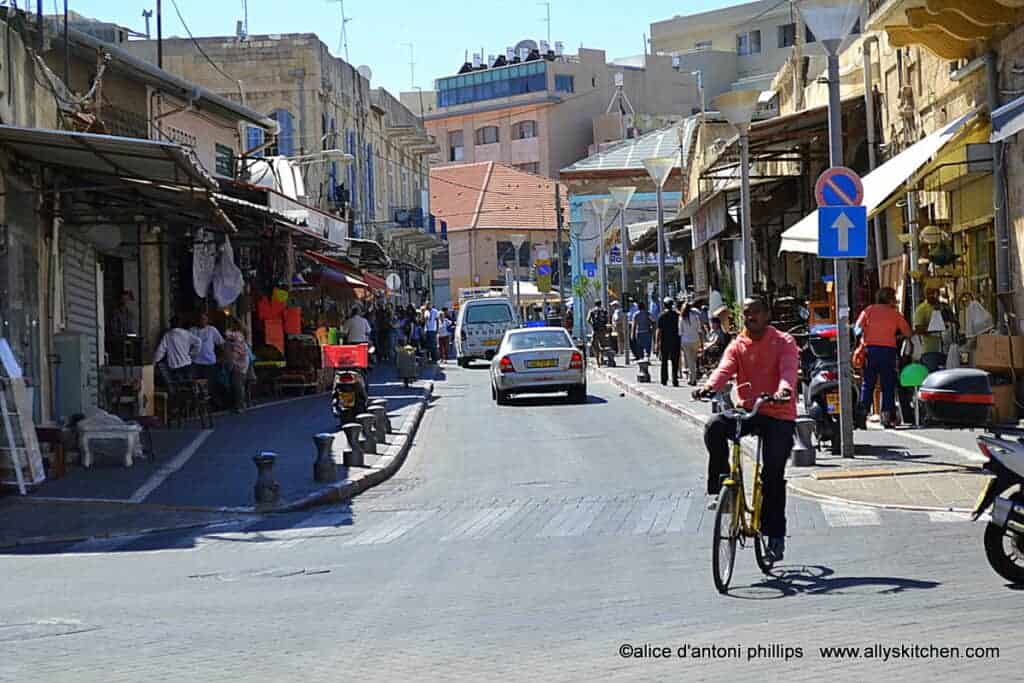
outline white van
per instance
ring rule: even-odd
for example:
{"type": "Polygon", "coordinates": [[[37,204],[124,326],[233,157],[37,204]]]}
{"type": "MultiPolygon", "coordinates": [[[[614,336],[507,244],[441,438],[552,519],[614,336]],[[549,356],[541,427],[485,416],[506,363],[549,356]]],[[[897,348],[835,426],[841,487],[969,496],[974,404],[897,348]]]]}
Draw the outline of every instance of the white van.
{"type": "Polygon", "coordinates": [[[513,305],[507,297],[486,296],[470,299],[461,304],[457,320],[455,334],[455,343],[458,366],[465,367],[473,360],[489,360],[495,355],[506,331],[517,326],[516,318],[513,305]]]}

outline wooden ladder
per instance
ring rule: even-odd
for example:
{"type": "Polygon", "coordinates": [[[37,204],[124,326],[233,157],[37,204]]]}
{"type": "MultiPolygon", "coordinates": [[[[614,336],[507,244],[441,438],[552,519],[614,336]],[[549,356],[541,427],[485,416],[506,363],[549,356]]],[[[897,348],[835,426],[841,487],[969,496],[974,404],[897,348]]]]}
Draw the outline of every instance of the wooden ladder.
{"type": "Polygon", "coordinates": [[[35,486],[46,478],[39,446],[31,416],[31,410],[25,384],[23,379],[0,376],[0,413],[4,430],[6,447],[0,445],[0,485],[17,486],[20,495],[26,495],[28,486],[35,486]]]}

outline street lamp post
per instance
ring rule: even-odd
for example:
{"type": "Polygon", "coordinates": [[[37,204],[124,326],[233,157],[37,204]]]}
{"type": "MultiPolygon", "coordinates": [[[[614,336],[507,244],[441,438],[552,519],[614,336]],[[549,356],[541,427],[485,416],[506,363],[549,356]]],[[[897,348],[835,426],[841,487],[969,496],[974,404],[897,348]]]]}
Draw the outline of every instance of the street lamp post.
{"type": "MultiPolygon", "coordinates": [[[[835,167],[844,165],[839,72],[839,52],[842,41],[849,35],[861,14],[862,0],[796,0],[795,5],[804,21],[821,43],[827,52],[829,94],[829,145],[830,166],[835,167]]],[[[849,278],[846,260],[836,258],[834,262],[839,372],[841,455],[845,458],[852,458],[854,454],[852,400],[853,385],[850,360],[851,356],[848,288],[849,278]]]]}
{"type": "Polygon", "coordinates": [[[630,186],[608,188],[612,199],[619,208],[620,230],[621,273],[620,310],[620,320],[622,328],[618,331],[620,335],[620,339],[624,349],[624,364],[628,366],[629,358],[628,329],[628,312],[626,302],[626,294],[628,285],[627,258],[628,237],[625,216],[625,211],[637,188],[630,186]]]}
{"type": "Polygon", "coordinates": [[[658,281],[658,296],[657,301],[661,301],[667,294],[665,275],[665,255],[663,187],[676,163],[676,157],[656,157],[643,160],[643,165],[656,184],[657,203],[658,281]]]}
{"type": "Polygon", "coordinates": [[[741,193],[741,245],[739,262],[742,276],[741,282],[737,283],[738,299],[740,304],[754,292],[753,280],[752,242],[750,213],[751,209],[749,163],[749,126],[760,96],[760,91],[745,90],[728,92],[715,98],[712,103],[712,107],[720,112],[738,131],[740,147],[741,193]]]}
{"type": "Polygon", "coordinates": [[[527,235],[517,234],[509,235],[515,250],[513,265],[513,271],[515,283],[515,296],[517,316],[521,316],[520,284],[519,265],[519,257],[521,246],[527,239],[527,235]]]}
{"type": "Polygon", "coordinates": [[[576,293],[575,285],[582,272],[582,262],[583,264],[581,237],[586,223],[582,221],[570,221],[570,238],[572,255],[573,289],[573,326],[576,336],[582,339],[586,339],[586,332],[584,328],[585,315],[584,310],[586,304],[585,300],[576,293]]]}
{"type": "Polygon", "coordinates": [[[611,200],[605,197],[591,199],[591,206],[598,218],[598,233],[600,265],[601,294],[600,296],[603,307],[607,310],[608,303],[607,292],[607,276],[605,252],[604,228],[604,224],[611,200]]]}

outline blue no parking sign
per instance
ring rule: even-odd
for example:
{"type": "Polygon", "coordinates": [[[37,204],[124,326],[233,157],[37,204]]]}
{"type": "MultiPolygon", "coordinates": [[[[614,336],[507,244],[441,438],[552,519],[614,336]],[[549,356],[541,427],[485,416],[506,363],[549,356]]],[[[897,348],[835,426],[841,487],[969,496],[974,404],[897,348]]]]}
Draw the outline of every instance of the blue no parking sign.
{"type": "Polygon", "coordinates": [[[860,176],[846,167],[835,167],[827,170],[819,177],[815,187],[815,194],[818,204],[818,255],[822,258],[866,258],[868,245],[866,208],[862,206],[864,191],[860,176]]]}

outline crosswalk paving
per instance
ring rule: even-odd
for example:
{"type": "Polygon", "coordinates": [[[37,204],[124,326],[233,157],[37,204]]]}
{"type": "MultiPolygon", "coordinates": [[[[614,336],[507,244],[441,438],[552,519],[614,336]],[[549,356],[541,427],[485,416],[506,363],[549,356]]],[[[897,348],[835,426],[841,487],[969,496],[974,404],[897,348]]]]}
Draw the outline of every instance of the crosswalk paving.
{"type": "MultiPolygon", "coordinates": [[[[48,551],[65,554],[86,555],[122,552],[173,551],[232,553],[282,552],[316,543],[330,543],[351,548],[410,542],[455,543],[555,542],[602,536],[645,537],[709,534],[714,516],[699,491],[678,492],[642,492],[607,496],[492,498],[437,502],[373,498],[354,502],[351,507],[333,507],[298,515],[241,521],[205,528],[136,536],[89,540],[48,551]]],[[[787,513],[790,535],[850,527],[882,527],[967,522],[967,515],[953,512],[913,512],[881,509],[789,497],[787,513]]]]}

